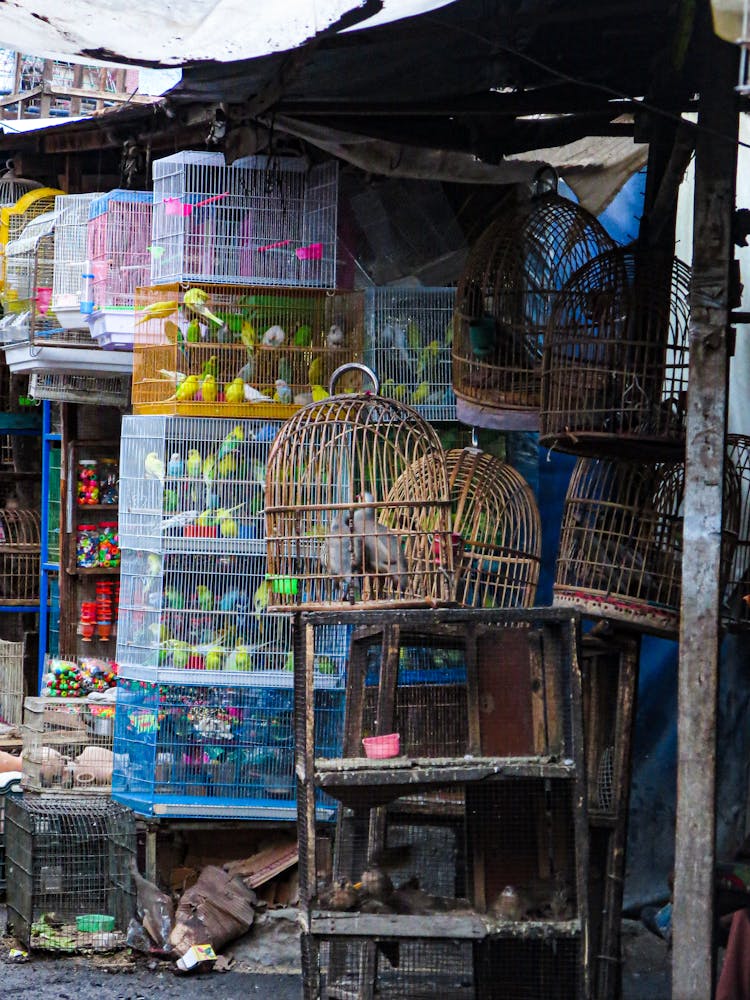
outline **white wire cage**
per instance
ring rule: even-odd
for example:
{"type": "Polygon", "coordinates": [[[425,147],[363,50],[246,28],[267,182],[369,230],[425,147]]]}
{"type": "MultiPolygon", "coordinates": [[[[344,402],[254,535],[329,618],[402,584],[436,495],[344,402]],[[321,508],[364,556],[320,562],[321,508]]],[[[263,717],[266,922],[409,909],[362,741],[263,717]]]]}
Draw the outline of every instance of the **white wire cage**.
{"type": "Polygon", "coordinates": [[[29,377],[29,394],[33,399],[77,403],[124,408],[129,405],[131,390],[131,376],[123,374],[78,374],[50,371],[32,371],[29,377]]]}
{"type": "Polygon", "coordinates": [[[42,188],[42,184],[34,180],[18,177],[15,172],[14,160],[10,159],[5,162],[6,170],[0,177],[0,207],[11,207],[24,195],[30,191],[42,188]]]}
{"type": "Polygon", "coordinates": [[[4,259],[4,278],[2,298],[4,311],[18,318],[10,327],[17,328],[19,319],[25,318],[31,336],[53,334],[57,323],[50,309],[54,248],[54,233],[57,212],[46,212],[30,220],[18,237],[7,244],[4,259]]]}
{"type": "Polygon", "coordinates": [[[367,345],[365,361],[379,377],[382,395],[411,405],[428,421],[454,421],[456,417],[456,402],[452,387],[451,358],[455,289],[448,287],[418,287],[387,286],[368,289],[365,294],[365,306],[367,345]]]}
{"type": "Polygon", "coordinates": [[[57,215],[54,245],[54,266],[52,280],[52,307],[61,325],[73,328],[86,328],[85,319],[80,310],[83,288],[83,277],[87,270],[87,235],[90,205],[93,201],[101,197],[101,192],[55,197],[55,211],[57,215]]]}
{"type": "Polygon", "coordinates": [[[149,283],[151,263],[150,251],[153,197],[151,192],[116,189],[96,198],[90,203],[87,227],[87,258],[91,266],[91,299],[95,309],[133,309],[136,288],[149,283]]]}
{"type": "Polygon", "coordinates": [[[313,165],[303,158],[250,156],[227,166],[222,153],[185,151],[157,160],[153,163],[154,201],[151,271],[151,284],[190,281],[236,284],[263,284],[334,288],[336,281],[336,239],[338,184],[338,168],[335,162],[313,165]]]}

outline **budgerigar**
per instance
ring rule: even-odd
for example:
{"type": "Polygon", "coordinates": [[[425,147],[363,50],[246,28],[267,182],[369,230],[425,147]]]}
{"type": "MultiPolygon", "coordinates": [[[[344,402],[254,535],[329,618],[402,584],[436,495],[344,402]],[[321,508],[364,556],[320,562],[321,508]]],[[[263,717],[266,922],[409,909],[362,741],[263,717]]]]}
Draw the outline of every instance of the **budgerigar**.
{"type": "Polygon", "coordinates": [[[345,337],[343,330],[338,324],[332,324],[326,337],[326,344],[329,349],[337,349],[342,347],[344,343],[345,337]]]}
{"type": "Polygon", "coordinates": [[[311,387],[311,393],[313,401],[318,402],[330,398],[330,393],[320,385],[314,384],[311,387]]]}
{"type": "Polygon", "coordinates": [[[321,356],[316,356],[309,365],[308,372],[308,381],[311,386],[323,384],[323,368],[321,356]]]}
{"type": "Polygon", "coordinates": [[[213,596],[211,591],[207,586],[198,584],[196,588],[197,605],[200,610],[205,611],[211,611],[213,607],[213,596]]]}
{"type": "Polygon", "coordinates": [[[199,451],[193,448],[188,451],[187,462],[187,474],[190,479],[198,479],[201,477],[202,467],[202,460],[199,451]]]}
{"type": "Polygon", "coordinates": [[[185,292],[183,301],[186,307],[191,311],[219,327],[223,325],[222,319],[212,313],[208,307],[209,297],[208,293],[204,289],[198,288],[191,288],[185,292]]]}
{"type": "Polygon", "coordinates": [[[145,457],[144,468],[146,478],[157,479],[163,482],[165,477],[165,466],[163,461],[154,450],[145,457]]]}
{"type": "Polygon", "coordinates": [[[217,374],[217,356],[212,354],[204,364],[201,374],[204,379],[207,375],[211,375],[215,378],[217,374]]]}
{"type": "Polygon", "coordinates": [[[184,474],[184,463],[179,453],[175,451],[170,457],[167,467],[167,474],[170,478],[175,479],[181,478],[184,474]]]}
{"type": "Polygon", "coordinates": [[[232,382],[227,384],[224,391],[226,403],[237,404],[245,402],[244,389],[244,382],[242,378],[235,378],[232,382]]]}
{"type": "Polygon", "coordinates": [[[197,393],[200,387],[200,382],[197,375],[189,375],[184,382],[179,385],[174,397],[177,401],[184,402],[192,400],[197,393]]]}
{"type": "Polygon", "coordinates": [[[270,397],[256,389],[252,386],[246,383],[244,385],[244,397],[246,402],[268,402],[272,401],[270,397]]]}
{"type": "Polygon", "coordinates": [[[293,402],[293,395],[292,390],[286,381],[282,379],[276,379],[273,401],[284,404],[289,404],[293,402]]]}
{"type": "Polygon", "coordinates": [[[164,319],[175,313],[178,307],[177,301],[171,300],[167,301],[160,301],[152,303],[139,311],[140,315],[136,325],[140,325],[153,319],[164,319]]]}
{"type": "Polygon", "coordinates": [[[426,381],[422,381],[412,393],[411,400],[412,405],[420,405],[426,401],[430,394],[430,384],[426,381]]]}
{"type": "Polygon", "coordinates": [[[303,324],[298,326],[293,339],[294,346],[309,347],[312,342],[312,328],[307,324],[303,324]]]}
{"type": "Polygon", "coordinates": [[[226,455],[239,449],[241,443],[245,438],[244,430],[241,425],[236,425],[223,439],[218,449],[217,456],[220,459],[226,455]]]}
{"type": "Polygon", "coordinates": [[[197,343],[201,341],[201,324],[197,318],[193,317],[188,324],[186,331],[185,338],[188,343],[197,343]]]}
{"type": "Polygon", "coordinates": [[[179,385],[183,383],[187,377],[185,373],[178,371],[163,369],[159,369],[158,374],[162,375],[165,379],[169,379],[179,385]]]}
{"type": "Polygon", "coordinates": [[[245,319],[242,323],[240,331],[240,337],[242,342],[249,351],[253,349],[257,343],[257,333],[252,323],[245,319]]]}
{"type": "Polygon", "coordinates": [[[214,375],[208,373],[203,380],[201,386],[201,391],[203,402],[208,403],[213,403],[216,401],[218,393],[218,386],[214,375]]]}
{"type": "Polygon", "coordinates": [[[280,346],[285,341],[285,332],[281,326],[277,325],[273,325],[266,330],[262,339],[262,343],[267,346],[276,347],[280,346]]]}

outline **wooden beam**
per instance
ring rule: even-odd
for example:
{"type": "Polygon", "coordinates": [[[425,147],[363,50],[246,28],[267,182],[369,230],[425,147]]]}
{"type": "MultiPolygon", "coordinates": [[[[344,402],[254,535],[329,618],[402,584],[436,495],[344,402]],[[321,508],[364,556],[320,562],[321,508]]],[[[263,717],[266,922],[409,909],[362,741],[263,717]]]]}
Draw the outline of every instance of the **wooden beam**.
{"type": "Polygon", "coordinates": [[[693,256],[690,334],[690,360],[687,427],[678,702],[677,816],[673,923],[672,996],[676,1000],[705,1000],[712,995],[714,975],[714,888],[717,690],[718,686],[721,537],[729,352],[730,267],[733,256],[732,228],[737,160],[738,108],[735,91],[738,69],[738,49],[721,41],[706,27],[700,64],[704,68],[696,142],[693,256]]]}

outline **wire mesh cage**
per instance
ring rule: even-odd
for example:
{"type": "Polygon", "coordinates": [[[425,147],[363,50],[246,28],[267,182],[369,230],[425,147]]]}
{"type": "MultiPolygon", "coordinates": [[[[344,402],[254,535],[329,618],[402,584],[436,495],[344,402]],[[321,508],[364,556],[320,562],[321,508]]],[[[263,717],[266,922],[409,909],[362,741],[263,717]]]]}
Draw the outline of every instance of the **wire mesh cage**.
{"type": "Polygon", "coordinates": [[[596,257],[574,274],[556,298],[546,338],[542,382],[541,441],[578,454],[649,454],[663,458],[684,448],[685,420],[688,374],[688,342],[690,269],[676,258],[628,249],[616,249],[596,257]]]}
{"type": "Polygon", "coordinates": [[[40,187],[25,192],[12,206],[0,208],[0,245],[3,251],[9,243],[19,238],[28,223],[41,214],[55,210],[55,198],[66,193],[60,190],[44,187],[40,187]]]}
{"type": "Polygon", "coordinates": [[[380,379],[382,395],[411,405],[426,419],[432,421],[455,421],[456,409],[451,376],[451,354],[455,289],[447,287],[386,287],[367,289],[365,302],[367,338],[366,362],[380,379]]]}
{"type": "Polygon", "coordinates": [[[435,430],[407,405],[367,393],[343,394],[306,406],[284,425],[269,455],[266,484],[266,523],[269,575],[271,583],[270,608],[280,610],[304,605],[311,608],[427,604],[450,600],[453,584],[450,540],[450,504],[444,454],[435,430]]]}
{"type": "Polygon", "coordinates": [[[111,788],[113,763],[114,703],[83,698],[29,697],[24,703],[23,745],[23,787],[26,791],[83,795],[108,794],[111,788]]]}
{"type": "Polygon", "coordinates": [[[54,264],[52,280],[52,308],[60,324],[66,328],[79,329],[86,328],[86,321],[80,310],[84,289],[84,274],[88,272],[87,235],[90,204],[96,199],[102,197],[101,192],[60,196],[55,197],[55,210],[57,217],[55,225],[54,264]]]}
{"type": "Polygon", "coordinates": [[[508,208],[488,227],[471,248],[456,292],[456,314],[453,350],[453,384],[461,419],[462,402],[481,409],[497,418],[539,409],[543,345],[549,318],[560,289],[575,272],[596,255],[612,248],[613,244],[600,223],[580,206],[549,191],[543,191],[508,208]]]}
{"type": "Polygon", "coordinates": [[[37,601],[39,596],[40,550],[40,512],[9,505],[0,510],[0,601],[7,605],[26,604],[37,601]]]}
{"type": "Polygon", "coordinates": [[[29,394],[33,399],[90,404],[123,408],[129,405],[131,390],[131,377],[127,375],[93,375],[77,374],[49,371],[33,371],[29,379],[29,394]]]}
{"type": "MultiPolygon", "coordinates": [[[[638,462],[631,460],[580,459],[576,464],[567,490],[554,587],[554,604],[576,607],[595,617],[613,618],[652,633],[674,636],[679,623],[682,543],[682,511],[684,487],[684,461],[638,462]]],[[[729,566],[737,537],[740,505],[739,480],[728,462],[725,471],[724,566],[729,566]]]]}
{"type": "Polygon", "coordinates": [[[135,892],[132,884],[131,865],[135,858],[136,840],[134,816],[130,811],[101,797],[68,799],[58,796],[29,796],[7,798],[5,816],[8,924],[15,936],[26,946],[36,949],[63,952],[82,950],[111,950],[124,946],[127,925],[135,910],[135,892]]]}
{"type": "Polygon", "coordinates": [[[155,284],[189,281],[200,281],[227,284],[259,284],[334,288],[336,283],[336,250],[338,171],[336,161],[315,165],[303,158],[254,156],[226,164],[222,153],[185,151],[157,160],[153,163],[154,197],[151,280],[155,284]]]}
{"type": "Polygon", "coordinates": [[[5,857],[5,803],[8,795],[21,795],[20,772],[6,772],[0,785],[0,899],[5,900],[7,884],[5,857]]]}
{"type": "Polygon", "coordinates": [[[23,712],[24,688],[24,657],[25,645],[23,641],[17,642],[0,639],[0,720],[8,724],[16,726],[21,724],[23,712]]]}
{"type": "Polygon", "coordinates": [[[195,416],[255,416],[285,419],[303,405],[328,394],[324,389],[336,367],[361,358],[364,336],[363,293],[263,287],[231,287],[204,284],[187,287],[172,285],[138,289],[136,307],[133,407],[135,413],[195,416]]]}
{"type": "Polygon", "coordinates": [[[40,189],[44,186],[36,181],[16,176],[13,160],[8,160],[4,162],[6,168],[0,177],[0,208],[11,207],[24,195],[31,191],[40,189]]]}
{"type": "MultiPolygon", "coordinates": [[[[203,673],[198,684],[157,684],[125,678],[120,680],[116,712],[113,798],[143,815],[293,819],[296,804],[293,753],[292,672],[265,674],[264,683],[219,685],[208,671],[203,673]]],[[[335,682],[315,692],[314,721],[316,744],[327,753],[335,753],[340,746],[343,721],[343,687],[335,682]]],[[[331,819],[334,807],[330,800],[319,797],[318,818],[331,819]]]]}
{"type": "Polygon", "coordinates": [[[744,435],[732,434],[727,436],[727,457],[737,476],[739,488],[739,516],[737,540],[727,572],[727,580],[722,608],[722,623],[729,631],[743,631],[750,627],[750,603],[747,599],[750,594],[750,437],[744,435]]]}

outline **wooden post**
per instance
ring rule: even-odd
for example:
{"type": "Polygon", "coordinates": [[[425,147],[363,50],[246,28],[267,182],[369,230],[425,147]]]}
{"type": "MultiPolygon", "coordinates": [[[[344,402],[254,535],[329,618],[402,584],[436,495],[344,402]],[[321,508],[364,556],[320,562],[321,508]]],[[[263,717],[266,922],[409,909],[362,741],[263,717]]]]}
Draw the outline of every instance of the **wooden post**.
{"type": "Polygon", "coordinates": [[[696,148],[693,259],[691,298],[690,346],[678,700],[677,817],[673,926],[673,960],[672,995],[675,1000],[705,1000],[712,995],[714,972],[713,925],[715,844],[716,733],[718,680],[721,536],[727,398],[729,285],[733,249],[732,232],[737,157],[738,113],[735,91],[738,69],[738,49],[720,41],[707,28],[700,64],[706,70],[701,87],[696,148]]]}

